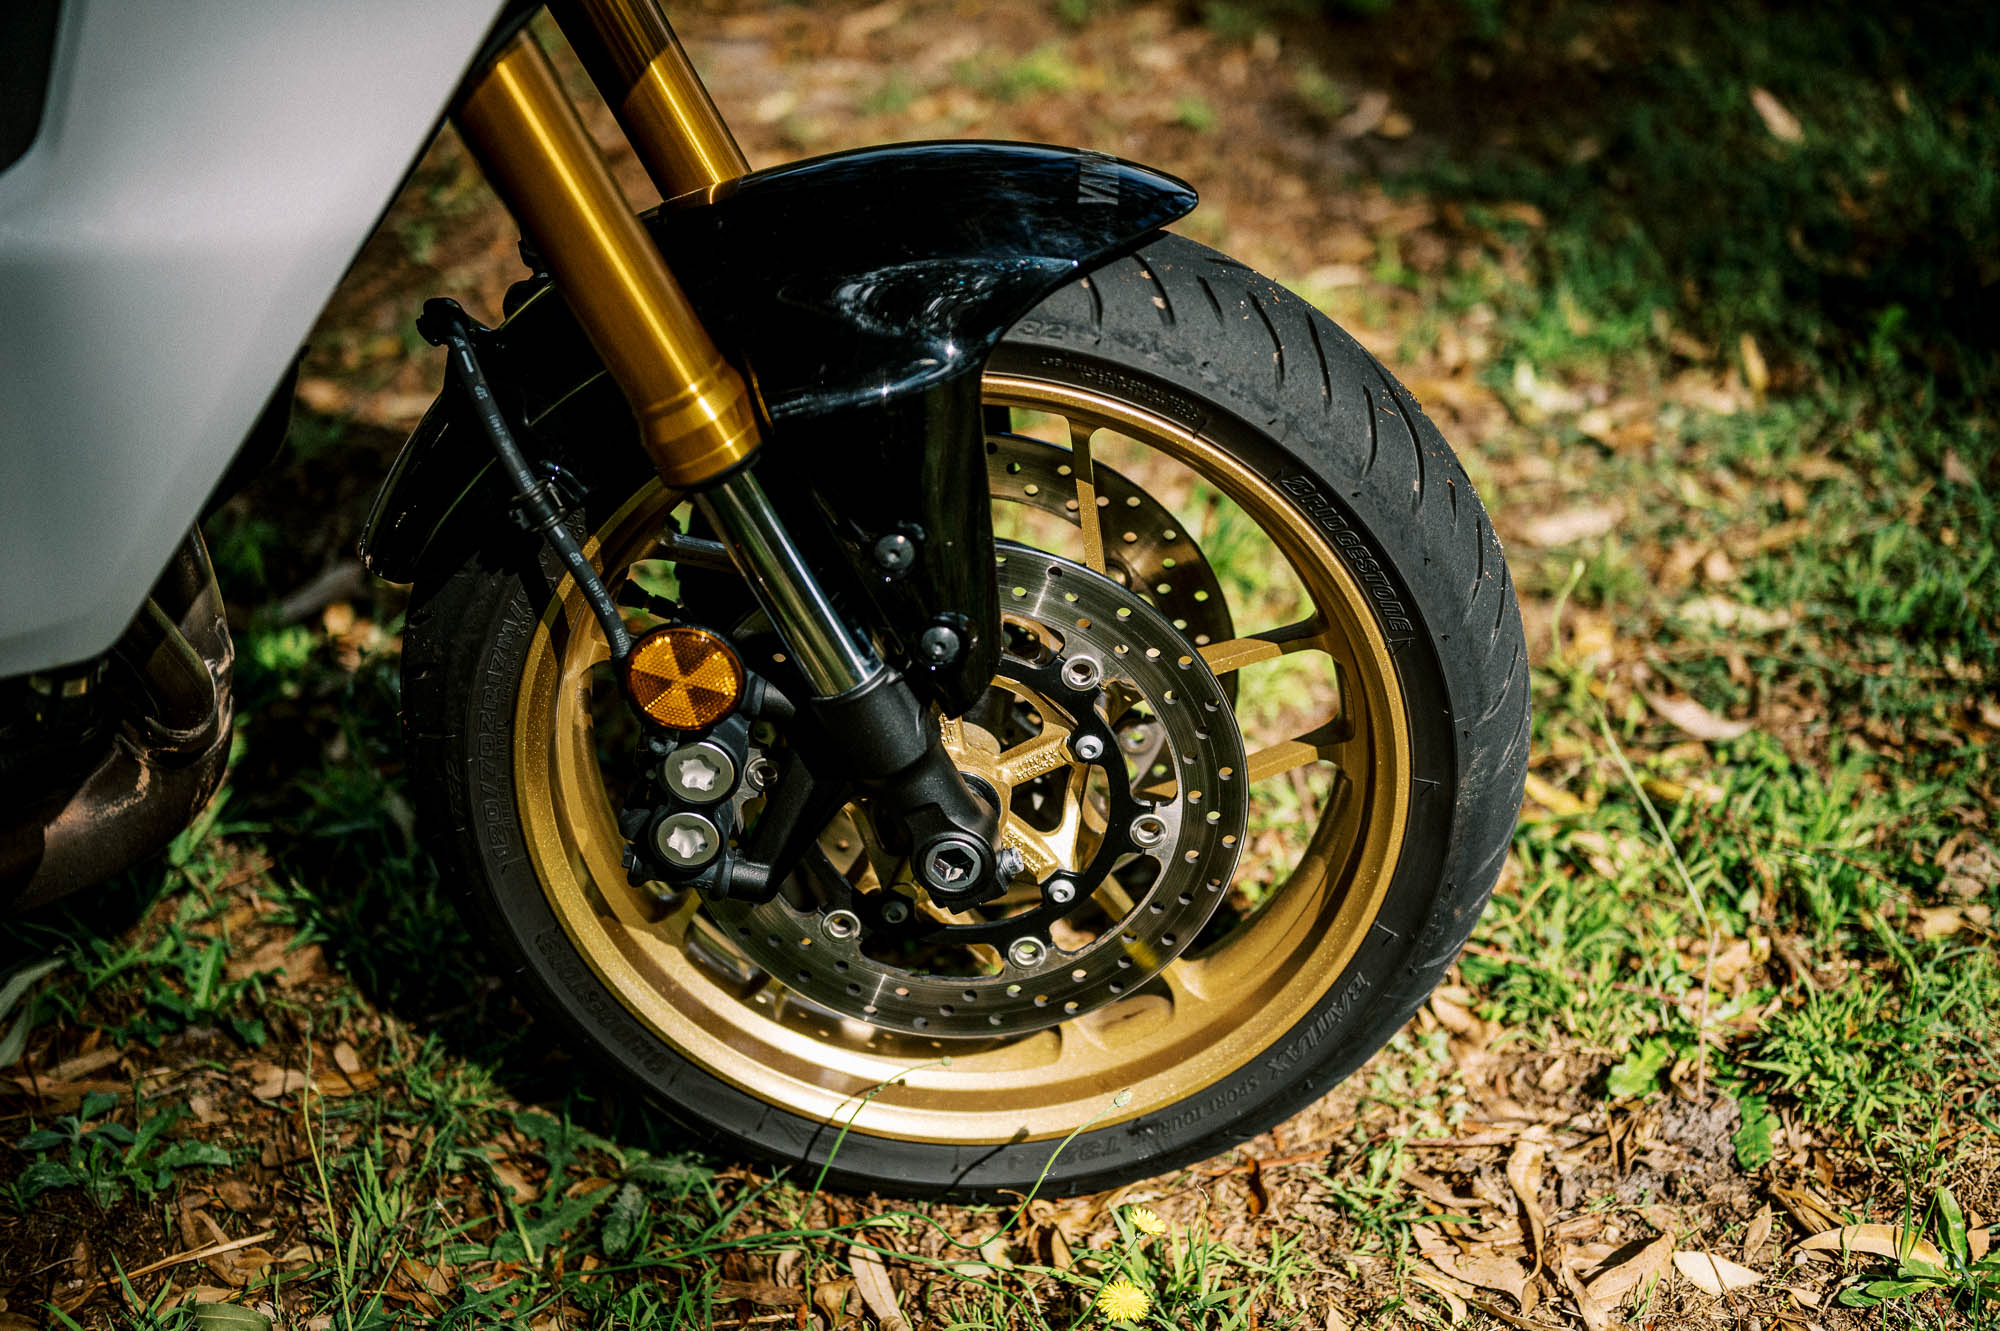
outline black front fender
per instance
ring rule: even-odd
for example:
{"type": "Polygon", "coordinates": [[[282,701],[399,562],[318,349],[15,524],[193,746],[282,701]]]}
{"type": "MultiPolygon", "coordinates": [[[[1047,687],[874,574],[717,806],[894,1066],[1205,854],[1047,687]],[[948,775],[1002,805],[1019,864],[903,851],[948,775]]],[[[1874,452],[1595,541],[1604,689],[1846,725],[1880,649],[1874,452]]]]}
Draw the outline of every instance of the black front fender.
{"type": "MultiPolygon", "coordinates": [[[[997,651],[978,391],[979,372],[1005,330],[1064,283],[1132,248],[1195,205],[1193,190],[1169,176],[1097,154],[1026,144],[955,142],[875,147],[781,166],[668,202],[644,221],[719,345],[750,376],[772,428],[755,465],[773,499],[846,610],[874,628],[900,664],[955,711],[986,685],[997,651]],[[933,670],[911,655],[915,631],[944,616],[970,632],[969,651],[948,669],[933,670]],[[881,533],[915,531],[924,551],[910,575],[888,582],[867,567],[866,552],[881,533]]],[[[483,442],[448,393],[417,428],[379,494],[362,541],[363,560],[380,577],[409,582],[442,559],[456,565],[505,499],[483,442]]],[[[555,449],[638,448],[636,428],[580,328],[545,280],[519,300],[491,343],[489,371],[537,442],[555,449]]]]}

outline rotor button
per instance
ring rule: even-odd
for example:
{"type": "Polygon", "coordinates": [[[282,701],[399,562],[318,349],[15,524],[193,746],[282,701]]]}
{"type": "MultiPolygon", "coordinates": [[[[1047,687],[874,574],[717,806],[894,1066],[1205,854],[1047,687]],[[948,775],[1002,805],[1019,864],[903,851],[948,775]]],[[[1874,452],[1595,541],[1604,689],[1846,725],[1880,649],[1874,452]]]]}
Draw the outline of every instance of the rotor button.
{"type": "Polygon", "coordinates": [[[1046,957],[1048,950],[1040,940],[1032,937],[1022,937],[1013,941],[1008,948],[1008,957],[1015,966],[1024,969],[1029,969],[1040,965],[1046,957]]]}

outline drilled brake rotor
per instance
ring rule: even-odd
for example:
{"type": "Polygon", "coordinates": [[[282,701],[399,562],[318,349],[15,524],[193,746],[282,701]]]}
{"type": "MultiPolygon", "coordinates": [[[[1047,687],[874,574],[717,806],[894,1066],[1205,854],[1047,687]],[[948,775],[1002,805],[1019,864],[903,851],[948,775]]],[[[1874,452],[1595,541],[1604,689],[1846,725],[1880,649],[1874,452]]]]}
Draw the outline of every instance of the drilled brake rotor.
{"type": "MultiPolygon", "coordinates": [[[[1228,641],[1236,636],[1222,587],[1198,546],[1167,508],[1140,486],[1110,466],[1098,461],[1091,468],[1107,574],[1154,605],[1188,641],[1200,646],[1228,641]]],[[[1078,485],[1074,471],[1075,454],[1067,448],[1022,435],[995,432],[987,438],[988,489],[993,499],[1024,505],[1080,526],[1078,485]]]]}
{"type": "Polygon", "coordinates": [[[1002,898],[979,911],[948,914],[924,902],[904,863],[888,860],[871,841],[864,811],[843,813],[820,840],[832,892],[826,910],[803,912],[781,897],[763,905],[709,902],[710,917],[751,962],[813,1004],[872,1026],[927,1036],[990,1037],[1044,1028],[1133,994],[1190,945],[1220,903],[1242,847],[1249,800],[1242,741],[1223,687],[1167,616],[1120,582],[1039,550],[1001,542],[996,559],[1004,616],[1015,629],[996,684],[1008,713],[1034,727],[1021,737],[947,721],[946,742],[964,770],[998,790],[1005,811],[1001,840],[1021,850],[1027,869],[1002,898]],[[1156,739],[1138,770],[1111,738],[1129,715],[1149,715],[1156,739]]]}

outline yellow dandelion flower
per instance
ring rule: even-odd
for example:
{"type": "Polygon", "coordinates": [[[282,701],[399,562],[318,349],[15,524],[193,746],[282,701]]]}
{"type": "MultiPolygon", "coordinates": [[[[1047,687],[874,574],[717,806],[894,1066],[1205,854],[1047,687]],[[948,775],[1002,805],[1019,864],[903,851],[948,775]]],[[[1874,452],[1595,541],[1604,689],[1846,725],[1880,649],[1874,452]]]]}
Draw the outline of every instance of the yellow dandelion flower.
{"type": "Polygon", "coordinates": [[[1128,1279],[1120,1278],[1107,1283],[1101,1290],[1097,1307],[1106,1319],[1114,1321],[1132,1321],[1145,1315],[1151,1304],[1150,1296],[1128,1279]]]}
{"type": "Polygon", "coordinates": [[[1167,1231],[1167,1224],[1153,1209],[1142,1206],[1131,1206],[1124,1209],[1125,1217],[1134,1230],[1144,1235],[1158,1237],[1167,1231]]]}

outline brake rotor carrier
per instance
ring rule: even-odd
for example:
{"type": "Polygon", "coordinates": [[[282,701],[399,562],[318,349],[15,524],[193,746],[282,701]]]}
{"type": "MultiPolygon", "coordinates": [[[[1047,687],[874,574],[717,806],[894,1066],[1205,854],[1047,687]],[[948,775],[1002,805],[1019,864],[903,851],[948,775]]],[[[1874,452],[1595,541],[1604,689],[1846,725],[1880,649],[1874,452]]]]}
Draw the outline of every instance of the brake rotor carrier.
{"type": "Polygon", "coordinates": [[[1040,550],[1002,542],[995,557],[1004,618],[1036,643],[1032,657],[1010,649],[994,684],[1040,721],[1040,732],[1005,749],[991,733],[970,723],[946,721],[945,742],[965,772],[994,787],[1005,812],[1000,842],[1021,852],[1025,867],[1003,897],[980,911],[949,915],[926,903],[904,863],[892,869],[853,851],[851,832],[865,833],[865,818],[844,816],[822,837],[821,910],[802,912],[781,896],[766,904],[710,901],[708,913],[749,960],[813,1005],[875,1027],[930,1037],[991,1038],[1043,1029],[1134,994],[1193,942],[1225,895],[1244,841],[1249,800],[1242,741],[1225,690],[1174,624],[1136,592],[1086,568],[1040,550]],[[1158,738],[1146,766],[1132,773],[1116,739],[1122,718],[1150,713],[1158,738]],[[1012,792],[1030,782],[1064,801],[1052,833],[1012,810],[1012,792]]]}

